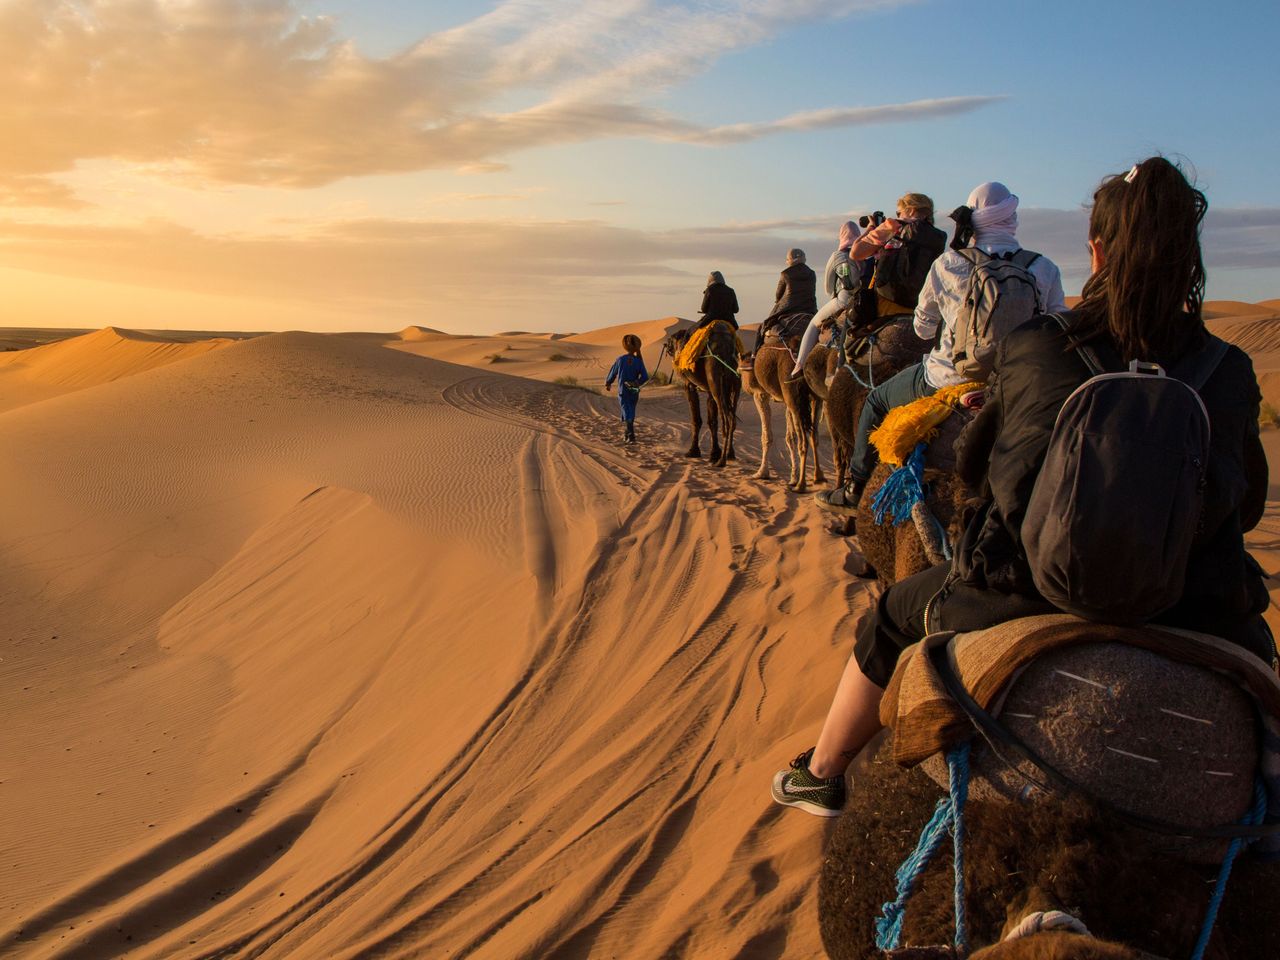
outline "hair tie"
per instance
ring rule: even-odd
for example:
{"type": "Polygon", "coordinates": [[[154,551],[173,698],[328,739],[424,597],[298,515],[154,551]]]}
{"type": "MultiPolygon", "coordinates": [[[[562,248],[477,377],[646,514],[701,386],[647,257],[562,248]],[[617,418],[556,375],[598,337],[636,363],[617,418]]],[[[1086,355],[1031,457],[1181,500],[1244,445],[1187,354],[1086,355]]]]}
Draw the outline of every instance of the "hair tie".
{"type": "Polygon", "coordinates": [[[949,214],[949,218],[956,222],[955,234],[950,244],[951,249],[959,250],[967,247],[974,234],[972,222],[973,208],[962,204],[949,214]]]}

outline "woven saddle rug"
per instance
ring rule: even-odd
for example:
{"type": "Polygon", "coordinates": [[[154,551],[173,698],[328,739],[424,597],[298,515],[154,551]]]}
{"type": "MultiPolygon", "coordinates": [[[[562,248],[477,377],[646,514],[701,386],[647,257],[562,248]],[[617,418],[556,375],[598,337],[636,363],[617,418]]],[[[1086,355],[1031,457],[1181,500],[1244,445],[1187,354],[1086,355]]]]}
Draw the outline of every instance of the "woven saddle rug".
{"type": "MultiPolygon", "coordinates": [[[[718,320],[703,328],[694,330],[689,339],[673,358],[673,366],[679,371],[688,373],[694,370],[698,360],[703,356],[706,350],[706,345],[713,329],[720,325],[732,330],[732,326],[722,320],[718,320]]],[[[745,352],[741,339],[735,330],[734,335],[736,352],[739,357],[745,352]]]]}
{"type": "MultiPolygon", "coordinates": [[[[1238,822],[1251,806],[1255,779],[1260,773],[1269,794],[1267,822],[1280,821],[1280,682],[1267,664],[1241,648],[1215,637],[1171,628],[1130,628],[1091,623],[1063,613],[1011,621],[989,629],[956,635],[949,644],[952,663],[975,701],[1055,768],[1112,804],[1134,813],[1198,827],[1238,822]]],[[[947,693],[919,643],[903,652],[881,704],[881,721],[893,730],[892,759],[905,766],[920,764],[935,779],[945,784],[945,766],[938,753],[974,733],[969,720],[947,693]]],[[[1035,799],[1042,778],[1030,763],[1003,760],[989,748],[975,750],[973,798],[1035,799]]],[[[1189,859],[1213,861],[1226,849],[1221,842],[1192,842],[1178,848],[1189,859]]],[[[1280,855],[1280,842],[1270,837],[1261,842],[1260,853],[1280,855]]]]}

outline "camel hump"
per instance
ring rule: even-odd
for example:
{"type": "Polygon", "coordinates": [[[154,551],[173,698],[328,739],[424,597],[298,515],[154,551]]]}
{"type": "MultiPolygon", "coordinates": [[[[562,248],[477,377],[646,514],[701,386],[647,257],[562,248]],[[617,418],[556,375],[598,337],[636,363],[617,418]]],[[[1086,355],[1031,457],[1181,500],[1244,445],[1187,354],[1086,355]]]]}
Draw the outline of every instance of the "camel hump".
{"type": "MultiPolygon", "coordinates": [[[[1192,632],[1097,625],[1062,613],[1020,620],[954,637],[951,648],[958,673],[976,703],[1056,772],[1105,803],[1139,817],[1198,829],[1240,823],[1254,806],[1257,778],[1280,768],[1274,733],[1280,713],[1280,684],[1261,661],[1225,640],[1192,632]]],[[[906,656],[893,683],[894,754],[901,759],[944,744],[969,725],[956,703],[947,696],[926,656],[906,656]],[[937,708],[916,712],[927,702],[937,708]]],[[[1036,802],[1048,798],[1046,771],[1009,749],[974,746],[970,795],[977,799],[1036,802]]],[[[1152,833],[1141,836],[1159,849],[1195,862],[1218,863],[1227,848],[1224,840],[1172,838],[1152,833]]],[[[934,752],[922,767],[937,782],[946,784],[946,763],[934,752]]],[[[1280,799],[1279,782],[1267,784],[1271,796],[1280,799]]]]}

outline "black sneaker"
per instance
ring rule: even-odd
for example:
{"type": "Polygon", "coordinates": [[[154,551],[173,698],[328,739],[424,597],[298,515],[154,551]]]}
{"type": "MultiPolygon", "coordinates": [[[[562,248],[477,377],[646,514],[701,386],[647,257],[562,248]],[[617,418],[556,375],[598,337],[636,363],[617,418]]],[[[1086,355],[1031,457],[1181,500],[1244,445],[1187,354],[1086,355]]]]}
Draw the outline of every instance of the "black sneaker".
{"type": "Polygon", "coordinates": [[[781,771],[774,776],[771,791],[773,799],[779,804],[796,807],[813,815],[830,818],[839,816],[845,804],[847,795],[844,775],[825,779],[819,778],[810,773],[808,765],[815,748],[810,748],[792,761],[788,771],[781,771]]]}
{"type": "Polygon", "coordinates": [[[862,485],[850,483],[843,487],[817,493],[814,498],[817,505],[828,512],[843,516],[852,517],[856,516],[862,493],[862,485]]]}

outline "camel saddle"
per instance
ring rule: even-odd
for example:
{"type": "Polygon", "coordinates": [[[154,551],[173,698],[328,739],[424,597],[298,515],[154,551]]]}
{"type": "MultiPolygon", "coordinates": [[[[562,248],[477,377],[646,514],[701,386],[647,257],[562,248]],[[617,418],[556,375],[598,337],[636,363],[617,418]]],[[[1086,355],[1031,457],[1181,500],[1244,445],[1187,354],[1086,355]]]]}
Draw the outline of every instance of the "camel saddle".
{"type": "MultiPolygon", "coordinates": [[[[1280,681],[1270,666],[1244,649],[1216,637],[1168,627],[1129,628],[1088,622],[1066,614],[1050,614],[1008,622],[986,630],[927,638],[903,652],[881,703],[881,721],[893,731],[892,758],[902,766],[918,765],[943,786],[949,775],[940,751],[974,734],[970,717],[948,690],[939,662],[962,684],[969,697],[1021,743],[1094,798],[1129,815],[1198,830],[1239,823],[1254,805],[1254,785],[1260,779],[1267,792],[1266,825],[1280,821],[1280,681]]],[[[973,741],[971,798],[1034,802],[1049,791],[1043,768],[994,742],[973,741]]],[[[1189,861],[1212,863],[1220,860],[1227,845],[1224,839],[1163,837],[1156,845],[1189,861]]],[[[1263,836],[1256,850],[1264,856],[1280,855],[1280,836],[1263,836]]]]}
{"type": "Polygon", "coordinates": [[[783,343],[793,337],[801,336],[814,314],[801,312],[797,313],[785,314],[779,317],[771,324],[766,332],[765,341],[775,340],[783,343]]]}

